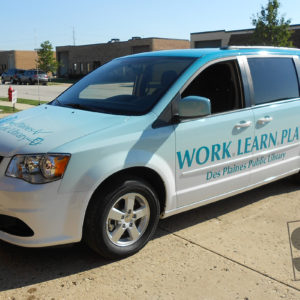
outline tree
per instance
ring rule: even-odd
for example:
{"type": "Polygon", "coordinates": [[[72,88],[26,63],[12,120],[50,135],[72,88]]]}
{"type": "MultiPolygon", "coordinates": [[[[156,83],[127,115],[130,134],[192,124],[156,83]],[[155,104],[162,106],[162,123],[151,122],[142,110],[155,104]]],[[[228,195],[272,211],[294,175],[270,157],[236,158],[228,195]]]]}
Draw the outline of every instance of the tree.
{"type": "Polygon", "coordinates": [[[52,72],[52,73],[56,72],[57,69],[59,65],[54,56],[54,53],[52,45],[50,42],[51,41],[46,41],[42,43],[41,42],[40,49],[37,50],[38,58],[37,60],[38,68],[48,73],[48,72],[52,72]]]}
{"type": "Polygon", "coordinates": [[[293,32],[289,28],[291,21],[291,19],[285,20],[283,16],[279,17],[278,12],[281,3],[277,0],[269,0],[266,7],[261,6],[261,12],[255,16],[252,17],[252,24],[256,27],[254,33],[253,38],[253,43],[257,45],[275,46],[292,47],[293,45],[292,41],[290,41],[291,36],[293,32]]]}

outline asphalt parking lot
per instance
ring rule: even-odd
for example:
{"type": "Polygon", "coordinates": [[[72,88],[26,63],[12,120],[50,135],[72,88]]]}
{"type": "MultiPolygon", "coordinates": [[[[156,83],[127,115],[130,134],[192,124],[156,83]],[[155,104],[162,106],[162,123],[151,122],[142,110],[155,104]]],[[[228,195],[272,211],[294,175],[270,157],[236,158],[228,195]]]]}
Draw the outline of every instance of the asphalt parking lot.
{"type": "Polygon", "coordinates": [[[11,84],[5,83],[7,84],[0,84],[0,97],[7,97],[8,95],[8,90],[9,86],[12,86],[14,90],[16,90],[18,94],[18,98],[37,100],[46,101],[50,101],[57,97],[57,96],[70,86],[70,84],[63,84],[47,86],[41,85],[21,85],[11,84]]]}
{"type": "Polygon", "coordinates": [[[81,244],[43,249],[30,249],[18,247],[0,242],[0,299],[154,299],[240,299],[244,300],[261,299],[300,299],[300,274],[299,270],[300,238],[297,228],[300,228],[299,205],[300,192],[298,183],[288,178],[231,198],[166,219],[161,221],[155,237],[144,249],[134,256],[118,261],[106,261],[81,244]],[[287,226],[290,221],[299,221],[293,223],[289,223],[293,243],[292,247],[294,259],[293,264],[287,226]]]}

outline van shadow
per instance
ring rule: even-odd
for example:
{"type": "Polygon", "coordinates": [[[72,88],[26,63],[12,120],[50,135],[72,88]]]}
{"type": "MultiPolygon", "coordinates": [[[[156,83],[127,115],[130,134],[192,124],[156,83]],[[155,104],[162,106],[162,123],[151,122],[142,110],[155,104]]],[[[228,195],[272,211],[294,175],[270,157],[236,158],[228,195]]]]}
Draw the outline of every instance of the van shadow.
{"type": "Polygon", "coordinates": [[[103,266],[113,262],[102,258],[87,247],[79,243],[70,245],[42,248],[25,248],[12,245],[1,241],[0,246],[0,291],[18,288],[55,279],[75,274],[103,266]]]}
{"type": "MultiPolygon", "coordinates": [[[[101,267],[113,263],[120,263],[123,261],[109,260],[104,259],[80,243],[71,245],[55,247],[41,248],[24,248],[8,244],[0,241],[0,291],[18,288],[51,280],[60,278],[101,267]]],[[[288,178],[245,193],[203,207],[168,218],[160,221],[158,230],[154,238],[155,239],[200,223],[212,218],[216,218],[230,212],[246,206],[271,196],[296,191],[300,188],[288,178]]]]}

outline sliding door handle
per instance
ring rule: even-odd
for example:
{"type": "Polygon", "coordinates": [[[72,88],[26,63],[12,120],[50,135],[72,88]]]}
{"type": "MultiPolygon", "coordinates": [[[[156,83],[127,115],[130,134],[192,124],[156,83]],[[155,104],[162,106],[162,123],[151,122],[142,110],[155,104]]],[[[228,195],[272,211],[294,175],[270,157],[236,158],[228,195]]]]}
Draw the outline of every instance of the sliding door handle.
{"type": "Polygon", "coordinates": [[[271,122],[273,119],[273,118],[269,116],[266,116],[257,120],[257,123],[261,125],[271,122]]]}

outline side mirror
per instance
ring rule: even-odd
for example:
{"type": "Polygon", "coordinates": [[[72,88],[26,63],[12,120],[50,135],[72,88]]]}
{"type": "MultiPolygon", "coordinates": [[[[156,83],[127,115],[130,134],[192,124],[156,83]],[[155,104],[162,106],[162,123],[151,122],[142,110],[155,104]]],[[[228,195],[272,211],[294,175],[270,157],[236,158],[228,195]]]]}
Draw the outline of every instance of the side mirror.
{"type": "Polygon", "coordinates": [[[178,106],[178,110],[179,118],[182,119],[194,118],[206,116],[211,114],[211,104],[209,99],[204,97],[196,96],[187,96],[179,101],[178,106]]]}

